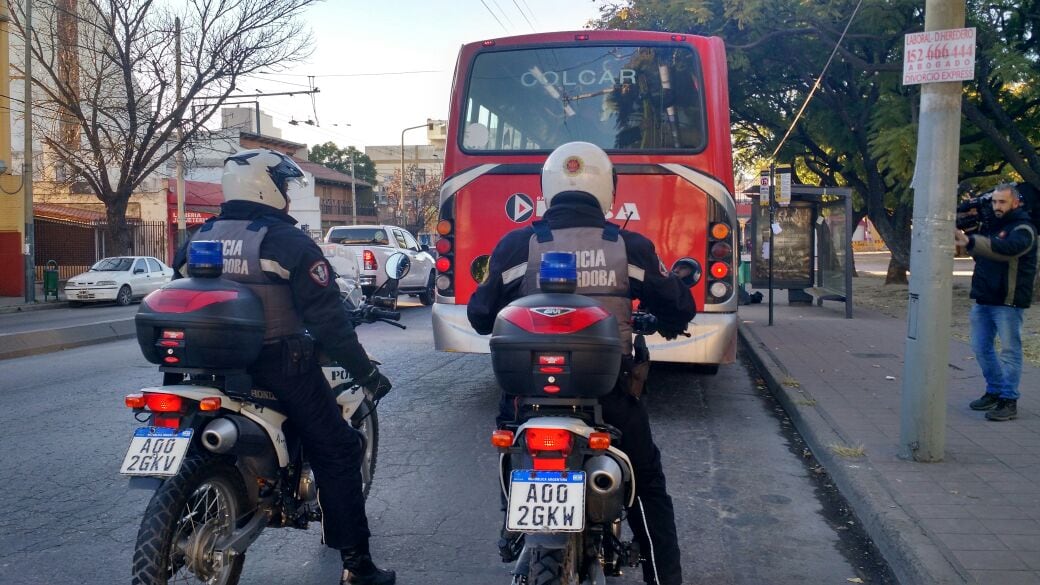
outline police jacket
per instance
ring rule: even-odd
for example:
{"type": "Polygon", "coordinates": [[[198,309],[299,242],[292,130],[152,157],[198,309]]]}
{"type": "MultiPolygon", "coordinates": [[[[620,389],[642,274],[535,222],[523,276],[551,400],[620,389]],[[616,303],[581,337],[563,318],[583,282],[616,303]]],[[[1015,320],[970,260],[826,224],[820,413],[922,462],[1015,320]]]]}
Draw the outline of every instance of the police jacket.
{"type": "Polygon", "coordinates": [[[496,246],[490,258],[488,277],[469,300],[467,312],[470,323],[478,333],[487,334],[492,331],[496,315],[505,305],[536,290],[536,276],[540,263],[540,251],[575,251],[578,257],[579,280],[578,293],[594,296],[617,316],[623,334],[632,330],[611,304],[611,296],[621,297],[621,303],[613,303],[631,308],[631,299],[641,300],[643,309],[657,316],[661,331],[681,332],[696,314],[695,304],[689,291],[678,278],[665,269],[657,255],[653,243],[642,235],[621,229],[606,221],[598,203],[592,196],[581,192],[564,192],[556,196],[540,223],[508,232],[496,246]],[[546,241],[545,232],[549,232],[551,241],[546,241]]]}
{"type": "MultiPolygon", "coordinates": [[[[220,215],[207,221],[191,239],[196,240],[217,240],[222,242],[224,270],[221,277],[246,285],[263,300],[266,324],[265,343],[303,334],[305,329],[321,343],[325,352],[356,378],[368,375],[373,367],[357,337],[335,281],[336,275],[315,242],[304,232],[295,227],[296,220],[285,213],[262,204],[244,201],[233,201],[222,204],[220,215]]],[[[185,274],[187,245],[177,252],[174,267],[179,276],[185,274]]]]}
{"type": "Polygon", "coordinates": [[[970,297],[983,305],[999,305],[1028,308],[1032,299],[1032,289],[1037,268],[1037,231],[1025,210],[1020,207],[1007,214],[982,234],[970,235],[967,251],[975,260],[970,297]]]}

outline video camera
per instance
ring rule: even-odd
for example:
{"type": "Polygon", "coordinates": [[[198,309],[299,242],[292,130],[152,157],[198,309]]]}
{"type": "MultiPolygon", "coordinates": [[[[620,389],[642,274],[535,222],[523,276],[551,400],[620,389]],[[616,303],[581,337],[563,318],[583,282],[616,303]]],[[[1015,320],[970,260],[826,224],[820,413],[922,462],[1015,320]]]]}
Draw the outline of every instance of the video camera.
{"type": "Polygon", "coordinates": [[[992,191],[980,195],[971,197],[959,204],[956,209],[957,215],[955,223],[957,228],[967,233],[973,233],[985,230],[987,225],[991,225],[995,222],[996,218],[992,205],[992,191]]]}

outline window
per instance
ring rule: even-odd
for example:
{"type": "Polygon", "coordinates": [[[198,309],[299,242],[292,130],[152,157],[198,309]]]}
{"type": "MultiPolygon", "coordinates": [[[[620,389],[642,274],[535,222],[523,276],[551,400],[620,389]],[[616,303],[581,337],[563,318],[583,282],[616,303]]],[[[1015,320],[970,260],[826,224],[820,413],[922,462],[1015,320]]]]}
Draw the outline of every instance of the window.
{"type": "Polygon", "coordinates": [[[148,258],[147,263],[151,272],[156,273],[161,273],[163,269],[162,268],[158,261],[152,258],[148,258]]]}
{"type": "Polygon", "coordinates": [[[403,231],[404,238],[407,243],[407,247],[415,251],[421,251],[412,235],[407,231],[403,231]]]}
{"type": "Polygon", "coordinates": [[[691,47],[657,46],[591,46],[494,51],[480,54],[474,60],[467,89],[466,107],[467,117],[458,137],[465,151],[550,150],[569,141],[588,141],[608,150],[621,151],[663,150],[669,149],[702,150],[707,144],[702,74],[697,55],[691,47]]]}
{"type": "Polygon", "coordinates": [[[387,237],[386,231],[380,228],[344,228],[334,229],[330,235],[329,240],[332,243],[351,245],[361,245],[365,244],[380,245],[388,245],[389,241],[387,237]]]}
{"type": "Polygon", "coordinates": [[[135,263],[133,267],[132,273],[138,273],[139,270],[141,273],[145,273],[148,271],[147,266],[144,259],[138,259],[135,263]]]}
{"type": "Polygon", "coordinates": [[[399,247],[403,249],[407,249],[409,247],[407,242],[401,230],[396,228],[392,231],[397,242],[399,247]]]}

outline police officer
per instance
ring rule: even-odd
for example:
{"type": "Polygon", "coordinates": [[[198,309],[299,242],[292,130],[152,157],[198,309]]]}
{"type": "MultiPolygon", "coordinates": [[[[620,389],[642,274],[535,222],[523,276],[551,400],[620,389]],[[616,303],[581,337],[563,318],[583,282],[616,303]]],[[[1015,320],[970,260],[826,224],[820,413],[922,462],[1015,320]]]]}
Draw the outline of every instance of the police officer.
{"type": "MultiPolygon", "coordinates": [[[[393,585],[396,573],[376,568],[371,558],[361,474],[362,442],[359,434],[343,418],[332,391],[323,374],[310,338],[304,335],[305,329],[322,343],[324,350],[378,399],[390,391],[391,383],[369,360],[354,331],[334,280],[336,275],[314,241],[294,225],[296,221],[288,215],[290,182],[302,182],[304,175],[299,166],[285,154],[264,149],[244,150],[226,159],[222,181],[224,199],[219,216],[206,222],[191,239],[222,241],[224,253],[224,277],[247,286],[262,299],[266,320],[265,341],[261,356],[249,370],[257,387],[271,390],[279,400],[307,452],[318,485],[324,543],[341,551],[344,569],[341,584],[393,585]]],[[[185,245],[176,256],[175,265],[178,269],[185,265],[185,245]]]]}
{"type": "MultiPolygon", "coordinates": [[[[626,231],[603,219],[613,206],[617,177],[605,151],[587,142],[571,142],[560,146],[548,156],[541,173],[542,194],[548,206],[544,219],[506,234],[491,254],[488,277],[468,301],[469,322],[479,334],[491,333],[497,313],[509,302],[538,291],[537,276],[541,254],[551,251],[576,252],[578,272],[577,293],[594,297],[617,318],[626,356],[632,355],[631,299],[640,299],[643,308],[658,317],[660,333],[670,339],[682,333],[696,312],[692,297],[679,278],[665,270],[650,241],[637,233],[626,231]]],[[[637,478],[637,501],[627,516],[644,557],[644,582],[656,585],[676,585],[682,583],[681,568],[672,501],[667,492],[658,448],[653,442],[646,407],[620,384],[602,402],[604,420],[621,431],[623,448],[633,464],[637,478]]],[[[512,396],[504,395],[500,404],[499,425],[515,419],[515,403],[512,396]]]]}

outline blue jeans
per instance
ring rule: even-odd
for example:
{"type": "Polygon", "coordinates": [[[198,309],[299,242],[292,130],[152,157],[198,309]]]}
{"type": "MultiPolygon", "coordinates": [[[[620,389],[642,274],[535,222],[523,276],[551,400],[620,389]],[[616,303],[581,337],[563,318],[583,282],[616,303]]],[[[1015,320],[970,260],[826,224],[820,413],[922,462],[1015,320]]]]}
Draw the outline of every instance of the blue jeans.
{"type": "Polygon", "coordinates": [[[1018,388],[1021,376],[1023,356],[1021,341],[1021,333],[1025,309],[1006,306],[996,306],[975,304],[972,308],[970,315],[971,345],[986,382],[986,392],[1007,399],[1017,400],[1019,396],[1018,388]],[[999,338],[1001,346],[999,357],[995,349],[995,338],[999,338]]]}

